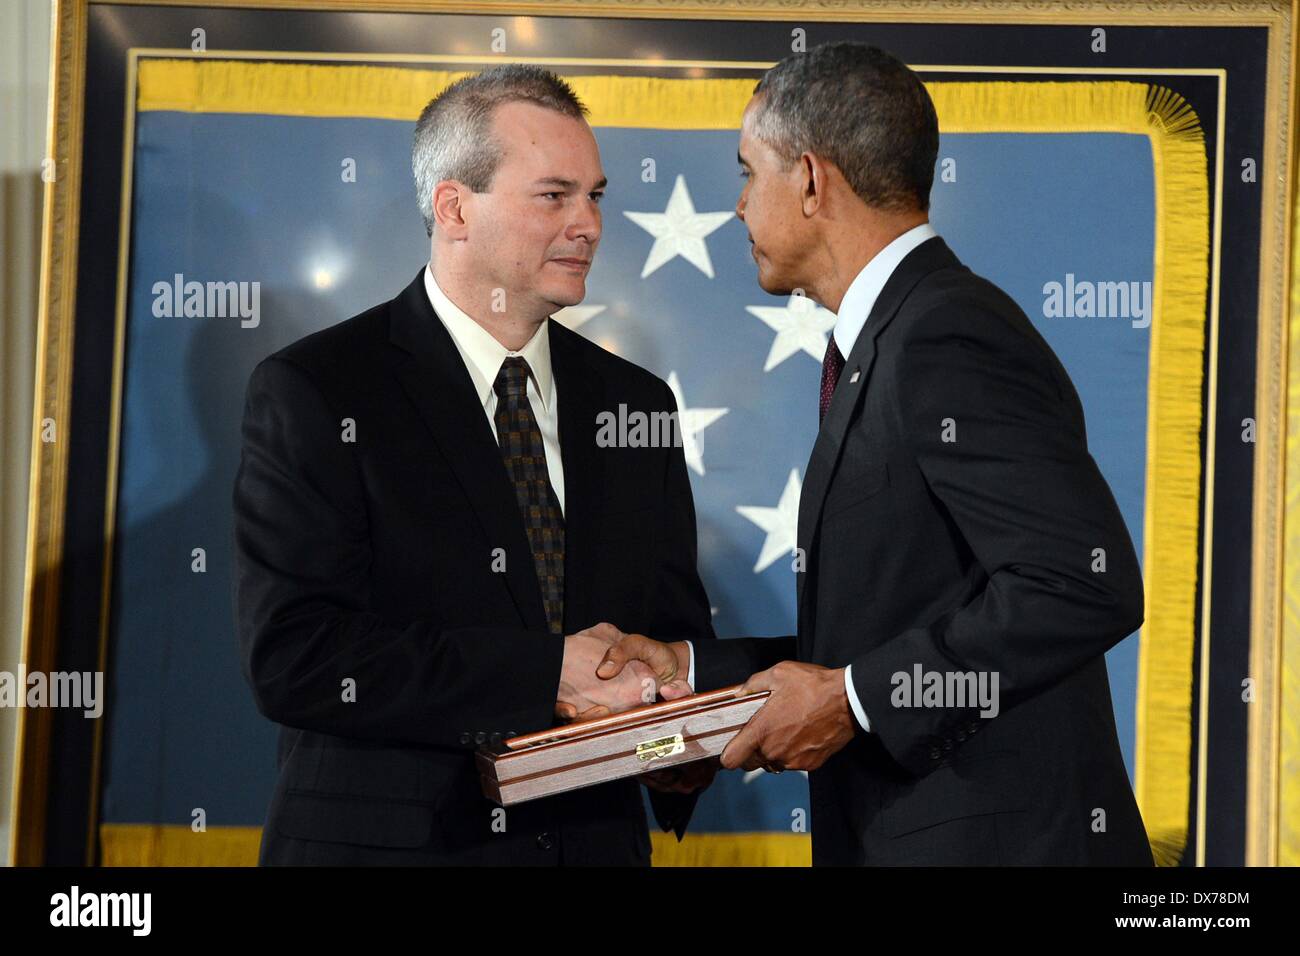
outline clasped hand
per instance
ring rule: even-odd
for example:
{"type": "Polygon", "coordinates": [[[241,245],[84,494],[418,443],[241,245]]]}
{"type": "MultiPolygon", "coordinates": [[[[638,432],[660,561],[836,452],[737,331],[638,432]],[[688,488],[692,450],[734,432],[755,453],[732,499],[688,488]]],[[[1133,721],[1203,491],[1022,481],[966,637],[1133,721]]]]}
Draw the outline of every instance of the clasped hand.
{"type": "Polygon", "coordinates": [[[623,711],[656,701],[661,686],[675,677],[675,659],[673,671],[664,676],[662,670],[642,660],[631,660],[626,667],[599,676],[597,671],[611,649],[627,636],[611,624],[601,623],[565,638],[563,662],[554,716],[561,720],[587,720],[623,711]]]}
{"type": "MultiPolygon", "coordinates": [[[[730,741],[719,758],[723,769],[816,770],[854,738],[856,723],[851,713],[844,682],[844,669],[787,660],[751,676],[739,692],[741,696],[767,690],[769,697],[739,733],[730,741]]],[[[676,645],[664,644],[639,634],[628,634],[608,650],[598,672],[600,676],[614,678],[639,665],[650,668],[660,680],[659,694],[669,700],[693,692],[684,679],[686,669],[676,645]]]]}
{"type": "MultiPolygon", "coordinates": [[[[692,691],[686,679],[689,666],[689,650],[685,643],[664,644],[636,634],[625,634],[611,624],[601,623],[566,638],[560,686],[554,715],[561,720],[589,720],[653,702],[660,696],[669,700],[689,695],[692,691]]],[[[688,794],[709,786],[718,768],[718,760],[714,758],[642,774],[638,778],[650,789],[666,793],[688,794]]]]}

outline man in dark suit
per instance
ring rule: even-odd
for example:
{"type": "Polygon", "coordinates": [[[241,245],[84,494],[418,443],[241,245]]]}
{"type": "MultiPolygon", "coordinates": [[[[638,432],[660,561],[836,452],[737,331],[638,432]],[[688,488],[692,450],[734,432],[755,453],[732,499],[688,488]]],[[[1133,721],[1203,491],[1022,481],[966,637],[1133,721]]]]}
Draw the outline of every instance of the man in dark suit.
{"type": "Polygon", "coordinates": [[[688,648],[630,635],[608,654],[600,674],[618,675],[625,660],[650,662],[671,696],[746,681],[746,692],[769,690],[772,696],[721,756],[723,767],[809,770],[815,864],[1152,864],[1150,850],[1118,746],[1103,653],[1141,625],[1144,604],[1139,565],[1119,510],[1087,447],[1083,410],[1065,369],[1015,302],[962,265],[927,220],[938,143],[937,119],[924,85],[906,66],[880,49],[844,42],[785,59],[765,75],[744,113],[739,156],[747,181],[736,211],[749,229],[764,291],[785,296],[797,287],[838,315],[823,367],[819,429],[804,479],[798,517],[798,632],[796,638],[719,640],[697,647],[694,679],[685,681],[688,648]]]}
{"type": "MultiPolygon", "coordinates": [[[[676,405],[667,384],[547,318],[560,307],[580,303],[602,226],[598,203],[606,181],[584,108],[564,81],[539,68],[508,65],[459,81],[429,104],[416,127],[413,167],[432,252],[430,264],[394,299],[295,343],[259,363],[247,388],[242,459],[235,485],[238,621],[244,669],[260,712],[281,726],[278,780],[264,829],[262,864],[649,864],[650,843],[638,782],[628,779],[501,810],[482,797],[473,753],[479,744],[551,726],[561,719],[615,712],[655,698],[648,669],[607,684],[593,673],[614,632],[591,624],[614,619],[646,632],[712,638],[708,600],[697,574],[695,516],[682,447],[598,445],[597,416],[606,411],[673,413],[676,405]]],[[[682,833],[707,772],[693,781],[666,774],[646,779],[659,825],[682,833]]]]}

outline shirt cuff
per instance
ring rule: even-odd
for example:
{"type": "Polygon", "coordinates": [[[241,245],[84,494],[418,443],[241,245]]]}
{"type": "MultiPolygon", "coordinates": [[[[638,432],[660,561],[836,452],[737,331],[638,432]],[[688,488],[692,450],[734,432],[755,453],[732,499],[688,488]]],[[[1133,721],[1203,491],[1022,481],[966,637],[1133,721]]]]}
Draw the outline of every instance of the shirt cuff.
{"type": "Polygon", "coordinates": [[[845,689],[853,714],[864,731],[871,732],[870,722],[859,700],[851,679],[851,664],[845,668],[845,689]]]}
{"type": "Polygon", "coordinates": [[[689,664],[687,681],[692,691],[695,692],[695,658],[693,644],[688,640],[686,641],[689,651],[689,664]]]}

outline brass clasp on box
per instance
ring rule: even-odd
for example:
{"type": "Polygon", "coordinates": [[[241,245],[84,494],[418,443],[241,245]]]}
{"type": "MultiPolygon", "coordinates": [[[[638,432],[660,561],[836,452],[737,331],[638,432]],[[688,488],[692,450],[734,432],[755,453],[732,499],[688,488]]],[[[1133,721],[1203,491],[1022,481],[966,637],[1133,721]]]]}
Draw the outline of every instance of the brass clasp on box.
{"type": "Polygon", "coordinates": [[[638,743],[636,747],[636,753],[638,760],[645,762],[670,756],[684,752],[685,748],[682,734],[678,733],[670,736],[638,743]]]}

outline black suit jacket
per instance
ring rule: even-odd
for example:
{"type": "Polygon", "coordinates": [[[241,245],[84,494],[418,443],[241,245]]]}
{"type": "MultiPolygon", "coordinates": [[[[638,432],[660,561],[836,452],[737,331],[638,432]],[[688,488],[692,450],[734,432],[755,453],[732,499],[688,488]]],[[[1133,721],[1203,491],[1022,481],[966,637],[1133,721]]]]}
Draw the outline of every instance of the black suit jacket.
{"type": "Polygon", "coordinates": [[[1115,501],[1087,449],[1083,410],[1067,373],[1018,305],[992,283],[971,273],[936,236],[909,252],[886,283],[850,354],[815,442],[801,493],[798,538],[807,566],[798,576],[798,634],[796,638],[713,641],[697,650],[697,688],[722,686],[788,656],[830,667],[852,666],[853,685],[872,726],[810,776],[815,864],[1033,863],[1151,865],[1150,851],[1118,745],[1103,653],[1138,627],[1144,616],[1139,564],[1115,501]],[[997,673],[1000,713],[981,718],[978,706],[895,706],[896,674],[912,675],[920,673],[997,673]]]}
{"type": "MultiPolygon", "coordinates": [[[[248,384],[241,462],[234,488],[237,613],[244,671],[261,714],[280,725],[279,776],[262,837],[262,863],[647,863],[650,840],[637,781],[625,780],[497,811],[481,794],[473,754],[484,740],[551,727],[560,674],[564,639],[548,635],[540,590],[512,484],[464,362],[428,301],[421,274],[394,300],[307,337],[260,362],[248,384]]],[[[596,442],[596,415],[605,410],[675,411],[674,398],[664,382],[552,321],[549,329],[565,486],[565,634],[608,620],[627,630],[673,638],[711,639],[709,603],[697,573],[695,514],[682,448],[600,448],[596,442]]],[[[683,833],[695,798],[653,794],[659,824],[683,833]]]]}

